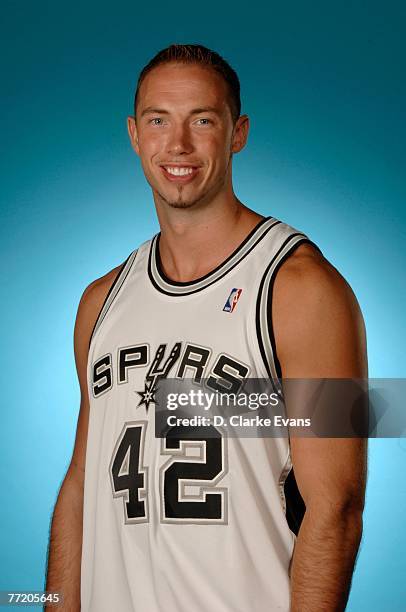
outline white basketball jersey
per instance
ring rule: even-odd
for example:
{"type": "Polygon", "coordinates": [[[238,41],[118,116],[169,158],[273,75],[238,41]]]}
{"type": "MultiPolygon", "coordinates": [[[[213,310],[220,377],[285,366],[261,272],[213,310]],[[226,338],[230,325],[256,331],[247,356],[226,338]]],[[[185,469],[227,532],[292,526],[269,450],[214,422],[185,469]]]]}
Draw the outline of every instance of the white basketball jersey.
{"type": "MultiPolygon", "coordinates": [[[[173,443],[155,437],[154,386],[157,378],[211,377],[217,379],[223,376],[277,379],[280,374],[271,322],[272,287],[278,268],[300,243],[311,242],[304,234],[273,218],[263,218],[237,249],[213,271],[194,282],[173,282],[164,275],[159,256],[159,234],[129,255],[109,292],[92,333],[88,361],[90,411],[85,474],[81,592],[82,612],[288,612],[290,605],[289,569],[300,519],[292,510],[286,489],[296,494],[288,438],[219,438],[173,443]]],[[[303,503],[299,496],[297,507],[303,516],[303,503]]]]}

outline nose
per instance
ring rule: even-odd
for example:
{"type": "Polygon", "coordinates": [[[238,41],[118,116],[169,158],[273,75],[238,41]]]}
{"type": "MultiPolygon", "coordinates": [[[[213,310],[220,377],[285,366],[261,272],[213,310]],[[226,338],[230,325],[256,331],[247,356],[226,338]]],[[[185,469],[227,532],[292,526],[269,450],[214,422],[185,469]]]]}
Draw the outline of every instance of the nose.
{"type": "Polygon", "coordinates": [[[191,141],[190,132],[187,126],[182,124],[178,124],[173,126],[169,134],[167,145],[167,149],[168,153],[174,155],[178,155],[191,152],[193,148],[192,142],[191,141]]]}

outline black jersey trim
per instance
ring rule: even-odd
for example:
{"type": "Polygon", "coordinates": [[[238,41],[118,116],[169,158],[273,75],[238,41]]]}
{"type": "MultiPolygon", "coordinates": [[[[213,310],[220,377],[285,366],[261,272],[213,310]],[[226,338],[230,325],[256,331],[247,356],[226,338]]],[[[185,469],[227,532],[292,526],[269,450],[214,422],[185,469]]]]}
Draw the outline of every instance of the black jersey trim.
{"type": "MultiPolygon", "coordinates": [[[[287,237],[278,250],[268,265],[261,279],[259,287],[256,305],[256,325],[257,339],[262,359],[269,377],[273,381],[273,376],[268,358],[267,357],[263,340],[263,337],[261,325],[261,307],[263,290],[266,279],[270,270],[282,251],[296,236],[301,236],[300,232],[297,232],[287,237]]],[[[287,254],[294,251],[288,250],[287,254]]],[[[303,241],[308,239],[303,237],[303,241]]],[[[271,338],[271,345],[274,346],[272,343],[272,337],[271,338]]],[[[273,337],[273,329],[272,331],[272,335],[273,337]]],[[[302,242],[297,243],[301,244],[302,242]]]]}
{"type": "Polygon", "coordinates": [[[292,466],[283,484],[284,495],[285,499],[285,515],[290,530],[297,536],[306,511],[306,505],[300,493],[296,480],[293,467],[292,466]]]}
{"type": "Polygon", "coordinates": [[[161,277],[164,282],[170,285],[181,287],[189,287],[205,280],[214,275],[234,257],[247,243],[263,224],[271,218],[269,217],[265,217],[259,221],[256,225],[230,255],[220,264],[214,269],[203,276],[195,280],[182,282],[169,279],[164,273],[159,251],[159,244],[161,233],[160,231],[157,235],[155,246],[156,266],[161,277]]]}
{"type": "Polygon", "coordinates": [[[266,308],[268,327],[268,336],[272,349],[274,369],[278,378],[282,378],[282,373],[279,359],[277,355],[272,316],[272,307],[273,289],[276,275],[281,266],[286,260],[300,245],[308,243],[315,247],[321,253],[319,247],[303,234],[299,232],[295,232],[286,238],[268,265],[262,277],[258,292],[256,308],[256,323],[257,339],[261,356],[268,375],[273,382],[274,378],[270,361],[271,357],[267,355],[263,338],[263,331],[261,325],[261,307],[263,300],[263,291],[266,280],[272,267],[284,249],[297,237],[303,237],[299,240],[296,240],[294,244],[289,248],[276,265],[272,273],[268,290],[268,294],[266,297],[266,308]]]}
{"type": "Polygon", "coordinates": [[[159,253],[159,238],[160,234],[157,234],[151,242],[148,260],[148,275],[153,286],[160,292],[166,295],[176,297],[190,295],[198,292],[212,285],[221,279],[238,265],[241,261],[245,259],[249,254],[264,238],[273,228],[282,222],[272,217],[266,217],[259,222],[251,231],[237,248],[217,267],[202,277],[189,282],[179,282],[170,280],[163,271],[159,253]],[[227,264],[239,254],[265,223],[271,221],[273,221],[250,247],[237,259],[233,265],[227,267],[227,264]],[[178,289],[178,292],[166,290],[157,280],[178,289]],[[153,266],[152,259],[154,254],[155,256],[156,268],[158,275],[156,280],[153,273],[153,266]],[[192,289],[197,284],[204,283],[201,287],[192,289]],[[180,291],[183,289],[191,288],[191,290],[180,291]],[[223,273],[219,274],[222,269],[223,273]]]}
{"type": "Polygon", "coordinates": [[[128,256],[122,265],[107,293],[104,300],[94,324],[90,338],[89,343],[89,350],[94,336],[96,331],[101,325],[111,307],[119,292],[132,267],[132,265],[129,266],[125,274],[123,274],[128,262],[134,253],[134,258],[133,263],[136,258],[137,251],[132,251],[128,256]],[[103,312],[114,290],[118,285],[119,282],[121,282],[120,286],[117,289],[116,294],[109,305],[105,312],[103,312]]]}

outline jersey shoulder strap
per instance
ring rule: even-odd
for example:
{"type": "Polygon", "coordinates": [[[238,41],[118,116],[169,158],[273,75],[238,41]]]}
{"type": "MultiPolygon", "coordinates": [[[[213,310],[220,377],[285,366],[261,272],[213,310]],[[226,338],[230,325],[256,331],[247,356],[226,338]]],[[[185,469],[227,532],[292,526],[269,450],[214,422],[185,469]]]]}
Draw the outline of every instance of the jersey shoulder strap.
{"type": "Polygon", "coordinates": [[[89,343],[89,348],[93,339],[101,325],[118,294],[122,288],[132,268],[137,255],[138,249],[134,249],[130,254],[122,265],[106,296],[98,316],[95,322],[89,343]]]}
{"type": "Polygon", "coordinates": [[[272,301],[275,278],[281,266],[294,252],[299,246],[306,243],[312,245],[321,253],[319,247],[302,232],[287,224],[280,222],[275,229],[274,234],[269,236],[269,260],[267,256],[264,265],[264,270],[259,285],[256,304],[256,328],[258,341],[261,354],[268,376],[274,380],[282,377],[280,364],[276,352],[275,339],[272,321],[272,301]]]}

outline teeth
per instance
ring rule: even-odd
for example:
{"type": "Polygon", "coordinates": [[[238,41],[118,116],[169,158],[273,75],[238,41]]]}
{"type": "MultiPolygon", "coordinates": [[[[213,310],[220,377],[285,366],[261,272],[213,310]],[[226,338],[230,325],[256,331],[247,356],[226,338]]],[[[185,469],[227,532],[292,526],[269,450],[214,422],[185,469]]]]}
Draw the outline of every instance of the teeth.
{"type": "Polygon", "coordinates": [[[184,167],[165,167],[168,173],[172,174],[173,175],[181,176],[190,174],[194,171],[193,170],[192,168],[184,167]]]}

